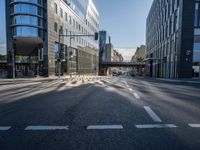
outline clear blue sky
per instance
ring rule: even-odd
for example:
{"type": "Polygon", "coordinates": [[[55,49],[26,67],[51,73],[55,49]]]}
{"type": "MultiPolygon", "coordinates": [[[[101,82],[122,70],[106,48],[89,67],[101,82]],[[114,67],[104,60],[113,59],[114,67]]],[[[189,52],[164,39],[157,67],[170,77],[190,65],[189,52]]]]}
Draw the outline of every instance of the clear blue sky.
{"type": "Polygon", "coordinates": [[[100,14],[100,29],[103,29],[108,31],[112,38],[112,42],[115,48],[135,48],[141,45],[141,44],[145,44],[146,21],[147,16],[153,0],[93,0],[100,14]]]}

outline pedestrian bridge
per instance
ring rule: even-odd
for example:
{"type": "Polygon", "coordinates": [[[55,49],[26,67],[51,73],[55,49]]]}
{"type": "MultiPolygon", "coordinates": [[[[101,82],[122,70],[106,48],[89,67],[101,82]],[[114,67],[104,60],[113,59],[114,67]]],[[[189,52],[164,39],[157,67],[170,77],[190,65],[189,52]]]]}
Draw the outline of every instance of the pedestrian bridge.
{"type": "Polygon", "coordinates": [[[126,62],[102,62],[102,66],[105,67],[129,67],[144,68],[145,67],[145,63],[140,63],[126,62]]]}

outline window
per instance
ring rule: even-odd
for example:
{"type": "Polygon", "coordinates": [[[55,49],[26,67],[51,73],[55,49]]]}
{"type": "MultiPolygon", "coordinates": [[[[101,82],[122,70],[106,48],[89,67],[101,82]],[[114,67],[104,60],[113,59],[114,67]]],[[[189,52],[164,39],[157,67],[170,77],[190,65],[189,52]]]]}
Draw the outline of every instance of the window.
{"type": "Polygon", "coordinates": [[[65,15],[65,21],[68,21],[68,16],[66,12],[65,15]]]}
{"type": "Polygon", "coordinates": [[[57,23],[54,23],[54,30],[57,34],[58,30],[58,26],[57,23]]]}
{"type": "Polygon", "coordinates": [[[65,32],[66,35],[68,35],[68,29],[66,29],[65,32]]]}
{"type": "Polygon", "coordinates": [[[55,59],[58,59],[59,57],[59,45],[56,41],[55,43],[54,48],[55,55],[55,59]]]}
{"type": "Polygon", "coordinates": [[[200,43],[194,43],[194,50],[196,51],[200,51],[200,43]]]}
{"type": "Polygon", "coordinates": [[[200,35],[200,28],[195,28],[194,31],[194,35],[200,35]]]}
{"type": "Polygon", "coordinates": [[[195,6],[195,13],[194,26],[198,26],[199,24],[199,3],[196,3],[195,6]]]}
{"type": "Polygon", "coordinates": [[[63,17],[63,11],[61,7],[60,9],[60,15],[62,19],[63,17]]]}
{"type": "Polygon", "coordinates": [[[57,4],[55,2],[54,5],[54,11],[56,15],[58,12],[57,8],[57,4]]]}
{"type": "Polygon", "coordinates": [[[69,21],[71,25],[72,23],[72,18],[73,17],[69,16],[69,21]]]}
{"type": "Polygon", "coordinates": [[[63,34],[63,28],[64,27],[60,26],[60,30],[59,33],[62,34],[63,34]]]}
{"type": "Polygon", "coordinates": [[[73,27],[75,27],[75,20],[73,18],[73,27]]]}

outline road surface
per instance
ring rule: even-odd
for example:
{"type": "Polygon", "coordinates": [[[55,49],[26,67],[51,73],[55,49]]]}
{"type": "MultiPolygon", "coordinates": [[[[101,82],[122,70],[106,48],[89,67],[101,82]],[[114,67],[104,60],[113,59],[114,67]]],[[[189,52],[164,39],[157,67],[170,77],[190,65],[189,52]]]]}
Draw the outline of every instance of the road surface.
{"type": "Polygon", "coordinates": [[[9,84],[0,86],[0,150],[200,150],[200,84],[160,81],[150,79],[131,77],[78,77],[70,80],[59,80],[41,81],[26,83],[9,84]]]}

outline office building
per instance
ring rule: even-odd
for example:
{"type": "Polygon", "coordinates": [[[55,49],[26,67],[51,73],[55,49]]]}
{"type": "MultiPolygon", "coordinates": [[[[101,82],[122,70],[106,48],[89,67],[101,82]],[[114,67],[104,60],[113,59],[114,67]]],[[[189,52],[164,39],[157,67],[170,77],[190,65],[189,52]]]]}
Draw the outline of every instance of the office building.
{"type": "Polygon", "coordinates": [[[93,36],[74,36],[77,35],[93,35],[97,32],[99,32],[99,14],[92,0],[1,0],[1,5],[2,9],[0,10],[4,15],[2,25],[5,32],[0,37],[0,42],[1,46],[0,53],[0,75],[5,76],[12,77],[14,73],[15,77],[32,77],[37,75],[44,76],[51,76],[58,75],[59,71],[61,74],[78,73],[83,74],[92,73],[98,69],[99,46],[98,41],[95,41],[93,36]]]}
{"type": "Polygon", "coordinates": [[[186,78],[199,77],[200,67],[200,4],[200,0],[154,0],[149,13],[146,23],[147,28],[146,33],[146,75],[151,77],[172,78],[186,78]]]}
{"type": "MultiPolygon", "coordinates": [[[[131,61],[132,62],[136,64],[144,63],[146,51],[146,49],[145,45],[141,45],[140,47],[137,47],[135,54],[132,56],[131,61]]],[[[134,73],[134,74],[142,76],[146,75],[145,74],[145,68],[137,68],[133,67],[133,69],[132,69],[134,73]]]]}

